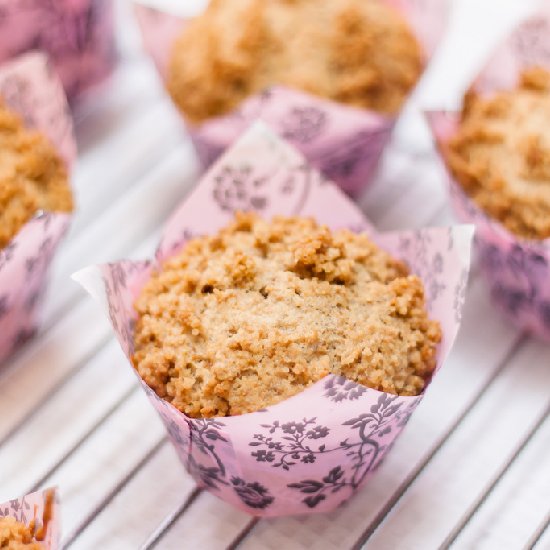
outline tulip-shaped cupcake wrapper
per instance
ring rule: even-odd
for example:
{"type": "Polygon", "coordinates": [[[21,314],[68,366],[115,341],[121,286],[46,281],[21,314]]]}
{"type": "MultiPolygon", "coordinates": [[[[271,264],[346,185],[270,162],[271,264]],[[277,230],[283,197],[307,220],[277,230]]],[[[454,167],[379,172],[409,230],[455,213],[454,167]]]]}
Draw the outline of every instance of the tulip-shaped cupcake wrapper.
{"type": "MultiPolygon", "coordinates": [[[[0,362],[4,359],[32,334],[36,328],[41,298],[44,291],[48,268],[58,245],[68,226],[70,215],[62,213],[38,212],[0,252],[0,362]]],[[[0,99],[15,112],[19,113],[28,127],[35,128],[48,136],[68,165],[73,161],[76,150],[72,132],[72,125],[64,92],[60,82],[43,54],[29,54],[0,67],[0,99]]]]}
{"type": "MultiPolygon", "coordinates": [[[[292,143],[306,158],[314,166],[348,193],[356,195],[370,183],[383,151],[389,141],[396,118],[349,106],[286,87],[275,86],[244,101],[238,109],[225,116],[213,118],[199,125],[188,124],[188,130],[202,164],[207,167],[257,119],[263,120],[281,137],[292,143]]],[[[145,47],[152,57],[162,77],[165,77],[172,46],[188,19],[136,2],[135,10],[142,33],[145,47]]],[[[426,62],[437,44],[446,15],[446,3],[435,0],[414,1],[410,0],[385,0],[403,14],[424,47],[426,62]]]]}
{"type": "Polygon", "coordinates": [[[40,50],[49,56],[64,85],[67,95],[71,101],[100,82],[111,72],[116,59],[113,23],[113,0],[24,0],[0,0],[0,64],[26,52],[40,50]]]}
{"type": "MultiPolygon", "coordinates": [[[[453,207],[460,221],[476,224],[475,245],[481,268],[488,281],[493,300],[517,326],[546,340],[550,340],[550,240],[530,241],[513,235],[498,221],[487,216],[464,192],[460,184],[454,180],[449,170],[450,194],[453,207]]],[[[473,88],[486,96],[496,91],[510,89],[517,85],[520,73],[527,67],[540,66],[550,69],[550,3],[546,3],[545,9],[525,21],[513,32],[496,52],[474,83],[473,88]]],[[[451,112],[429,112],[427,118],[437,144],[445,161],[447,144],[455,134],[459,126],[460,114],[451,112]]]]}
{"type": "MultiPolygon", "coordinates": [[[[143,387],[164,422],[181,460],[199,485],[246,512],[260,516],[290,515],[329,511],[348,499],[362,486],[384,458],[423,396],[401,397],[373,390],[337,376],[329,375],[294,397],[260,411],[239,416],[204,419],[189,418],[161,399],[141,381],[143,387]]],[[[108,312],[118,339],[130,362],[133,346],[134,300],[153,269],[183,247],[188,239],[197,235],[214,233],[232,219],[234,209],[255,210],[268,219],[276,214],[310,216],[334,229],[343,228],[368,232],[385,249],[404,260],[424,281],[430,317],[440,320],[444,337],[438,353],[438,369],[449,352],[459,325],[469,265],[472,228],[465,226],[381,235],[376,235],[361,213],[339,189],[306,164],[301,154],[275,136],[263,123],[256,123],[219,159],[169,221],[154,262],[124,262],[88,268],[76,274],[76,278],[108,312]]]]}
{"type": "Polygon", "coordinates": [[[36,537],[45,549],[43,550],[56,550],[59,548],[60,534],[60,525],[58,496],[56,488],[51,488],[31,493],[22,497],[10,500],[0,505],[0,518],[9,516],[15,519],[15,520],[28,526],[32,525],[36,537]]]}

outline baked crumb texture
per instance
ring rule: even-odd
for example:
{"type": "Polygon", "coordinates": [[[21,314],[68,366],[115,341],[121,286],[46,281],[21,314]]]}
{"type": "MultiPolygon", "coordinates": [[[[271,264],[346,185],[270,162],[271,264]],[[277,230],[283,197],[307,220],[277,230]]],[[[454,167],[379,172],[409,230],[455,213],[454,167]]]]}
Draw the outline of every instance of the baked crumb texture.
{"type": "Polygon", "coordinates": [[[523,72],[517,89],[495,93],[492,97],[485,98],[471,92],[467,95],[458,132],[448,144],[446,154],[449,166],[454,177],[478,206],[491,217],[497,219],[513,234],[528,239],[545,239],[550,237],[550,72],[539,67],[533,67],[523,72]]]}
{"type": "Polygon", "coordinates": [[[167,86],[174,100],[189,121],[196,123],[228,113],[236,108],[242,100],[273,85],[283,85],[336,101],[386,114],[396,114],[422,72],[422,54],[420,46],[407,24],[396,10],[377,0],[226,0],[212,0],[204,14],[190,22],[174,45],[168,72],[167,86]]]}
{"type": "Polygon", "coordinates": [[[18,521],[14,518],[10,516],[0,517],[0,548],[8,550],[43,550],[44,546],[35,540],[32,527],[18,521]]]}
{"type": "Polygon", "coordinates": [[[68,212],[72,210],[72,196],[68,180],[67,170],[63,161],[47,138],[38,132],[26,129],[19,117],[5,107],[0,100],[0,249],[4,248],[28,220],[32,218],[39,210],[68,212]]]}
{"type": "Polygon", "coordinates": [[[276,217],[269,223],[252,214],[238,214],[232,223],[215,236],[196,238],[188,242],[181,253],[167,261],[145,286],[135,304],[138,315],[135,334],[134,365],[145,382],[160,396],[189,416],[204,417],[235,415],[256,411],[293,396],[330,373],[342,376],[369,387],[400,395],[417,395],[422,391],[436,365],[436,346],[441,337],[439,323],[428,320],[422,283],[417,276],[409,275],[405,266],[380,249],[365,236],[341,230],[334,233],[310,219],[276,217]]]}

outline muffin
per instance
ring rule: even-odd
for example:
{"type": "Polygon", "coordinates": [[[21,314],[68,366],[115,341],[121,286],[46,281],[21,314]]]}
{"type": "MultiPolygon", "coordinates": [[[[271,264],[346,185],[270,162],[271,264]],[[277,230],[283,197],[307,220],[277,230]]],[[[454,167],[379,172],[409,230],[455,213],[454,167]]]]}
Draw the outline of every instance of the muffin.
{"type": "Polygon", "coordinates": [[[455,179],[472,199],[486,214],[502,223],[511,233],[518,237],[533,240],[542,240],[550,237],[550,130],[546,124],[550,121],[550,72],[540,67],[531,67],[522,72],[519,83],[515,89],[498,92],[486,97],[470,92],[466,97],[459,126],[456,133],[444,148],[449,167],[455,179]]]}
{"type": "Polygon", "coordinates": [[[0,548],[8,550],[44,550],[45,546],[37,541],[36,535],[34,531],[34,523],[28,526],[21,522],[10,516],[0,517],[0,548]]]}
{"type": "Polygon", "coordinates": [[[401,395],[421,394],[435,367],[437,345],[441,337],[439,324],[429,319],[426,311],[423,286],[419,278],[408,274],[407,268],[375,245],[368,237],[343,230],[333,232],[308,218],[277,217],[268,223],[254,214],[237,214],[235,221],[215,235],[195,238],[189,241],[181,252],[164,263],[145,285],[135,303],[137,313],[133,362],[140,376],[158,395],[190,417],[227,416],[253,412],[280,402],[296,394],[331,373],[381,391],[401,395]]]}
{"type": "Polygon", "coordinates": [[[55,212],[70,212],[73,206],[71,190],[69,185],[67,169],[64,162],[48,139],[38,132],[25,128],[20,118],[12,112],[0,101],[0,250],[6,246],[25,224],[40,210],[55,212]]]}
{"type": "Polygon", "coordinates": [[[407,24],[396,10],[377,0],[216,0],[212,0],[203,15],[188,23],[174,45],[168,69],[167,86],[176,104],[189,121],[196,124],[231,112],[246,98],[274,85],[282,85],[345,104],[389,115],[395,115],[420,76],[422,69],[422,55],[420,46],[407,24]]]}
{"type": "Polygon", "coordinates": [[[0,63],[4,63],[16,57],[34,51],[44,52],[48,57],[53,68],[60,79],[70,101],[75,100],[105,79],[113,69],[116,59],[114,28],[114,3],[109,0],[32,0],[28,1],[0,0],[0,63]]]}

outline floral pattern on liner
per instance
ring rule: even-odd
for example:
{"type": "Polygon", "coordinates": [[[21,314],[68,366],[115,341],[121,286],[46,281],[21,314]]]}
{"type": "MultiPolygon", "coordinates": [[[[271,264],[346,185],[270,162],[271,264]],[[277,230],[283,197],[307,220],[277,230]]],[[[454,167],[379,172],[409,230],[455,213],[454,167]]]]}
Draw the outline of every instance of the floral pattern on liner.
{"type": "MultiPolygon", "coordinates": [[[[70,214],[37,212],[36,216],[25,225],[6,247],[0,250],[0,363],[33,334],[36,328],[41,298],[45,289],[48,269],[57,248],[69,224],[70,214]]],[[[28,125],[38,129],[48,135],[68,164],[74,160],[76,149],[72,131],[72,124],[63,89],[55,73],[50,70],[46,56],[33,52],[0,67],[0,95],[14,111],[19,112],[28,125]],[[17,87],[24,91],[23,95],[13,94],[17,87]]]]}
{"type": "MultiPolygon", "coordinates": [[[[512,234],[496,220],[490,218],[463,192],[459,183],[453,180],[449,172],[451,202],[459,220],[476,225],[475,245],[482,271],[488,281],[493,301],[519,329],[525,330],[545,340],[550,341],[550,239],[539,241],[528,241],[512,234]]],[[[550,3],[546,9],[523,22],[500,47],[474,83],[475,90],[488,95],[495,90],[507,89],[516,85],[519,73],[526,67],[537,64],[550,69],[550,3]]],[[[459,121],[459,113],[445,112],[431,112],[426,115],[438,146],[442,149],[456,131],[459,121]]]]}
{"type": "MultiPolygon", "coordinates": [[[[161,399],[142,382],[143,388],[162,419],[181,460],[198,484],[224,500],[253,515],[272,516],[325,512],[333,509],[352,496],[374,472],[393,444],[422,397],[399,397],[364,387],[331,374],[303,392],[276,405],[254,413],[231,417],[203,419],[189,418],[161,399]]],[[[469,264],[472,228],[463,226],[381,235],[376,235],[359,210],[332,184],[307,165],[300,154],[277,137],[263,123],[257,123],[218,160],[168,222],[157,255],[157,262],[175,254],[190,236],[215,232],[231,220],[231,202],[219,199],[220,178],[226,187],[261,188],[257,211],[267,218],[275,214],[312,216],[334,229],[343,227],[369,232],[380,245],[406,260],[425,280],[431,316],[441,321],[444,338],[438,353],[438,368],[448,354],[459,326],[463,292],[469,264]]],[[[120,343],[128,358],[132,355],[134,310],[133,302],[156,263],[125,262],[87,268],[74,276],[108,312],[120,343]]]]}
{"type": "Polygon", "coordinates": [[[37,523],[38,528],[43,527],[44,515],[50,515],[47,519],[45,537],[42,544],[46,550],[57,550],[60,546],[60,528],[58,495],[56,487],[24,495],[23,497],[10,500],[4,503],[0,504],[0,517],[4,517],[9,516],[13,517],[18,521],[27,525],[34,519],[37,523]]]}
{"type": "MultiPolygon", "coordinates": [[[[211,119],[198,126],[189,126],[188,130],[203,166],[207,167],[256,120],[260,119],[269,124],[276,133],[290,142],[306,157],[307,161],[351,195],[359,194],[371,181],[384,149],[390,139],[396,118],[382,116],[373,112],[351,107],[285,87],[275,87],[249,98],[236,110],[228,115],[211,119]]],[[[172,43],[183,28],[185,19],[139,3],[135,4],[136,15],[144,38],[144,44],[152,57],[161,75],[165,75],[172,43]]],[[[427,54],[431,54],[437,43],[446,15],[445,3],[434,0],[385,0],[401,12],[411,24],[427,54]]]]}
{"type": "Polygon", "coordinates": [[[260,119],[268,124],[282,137],[299,149],[310,163],[327,177],[336,182],[347,192],[355,194],[361,190],[363,184],[375,170],[384,149],[390,138],[395,120],[386,117],[312,96],[303,92],[283,87],[275,87],[247,99],[239,109],[229,115],[205,122],[199,128],[189,127],[190,135],[203,166],[209,166],[237,136],[241,135],[254,120],[260,119]]]}
{"type": "Polygon", "coordinates": [[[68,97],[72,100],[92,86],[100,82],[110,73],[115,61],[115,46],[113,28],[113,1],[107,0],[0,0],[0,63],[29,51],[36,50],[45,52],[50,58],[63,83],[68,97]]]}

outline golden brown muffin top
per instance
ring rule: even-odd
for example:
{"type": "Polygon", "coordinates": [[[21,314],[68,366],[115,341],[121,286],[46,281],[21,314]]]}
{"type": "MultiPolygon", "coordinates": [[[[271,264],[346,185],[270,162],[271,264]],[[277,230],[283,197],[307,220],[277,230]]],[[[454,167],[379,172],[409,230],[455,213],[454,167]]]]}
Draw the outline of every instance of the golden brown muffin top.
{"type": "Polygon", "coordinates": [[[196,123],[228,113],[238,106],[245,98],[273,85],[284,85],[339,102],[392,115],[396,114],[421,74],[422,66],[421,48],[407,24],[396,10],[377,0],[212,0],[205,12],[188,24],[174,45],[168,72],[168,88],[175,102],[190,122],[196,123]]]}
{"type": "Polygon", "coordinates": [[[32,526],[28,526],[18,521],[14,518],[10,516],[0,517],[0,548],[8,550],[43,550],[44,546],[36,541],[32,526]]]}
{"type": "Polygon", "coordinates": [[[440,324],[429,320],[426,312],[422,281],[408,274],[405,266],[380,249],[366,236],[343,230],[333,232],[308,218],[276,217],[269,223],[252,214],[239,214],[231,224],[214,236],[191,239],[178,255],[166,261],[159,272],[153,274],[135,303],[138,317],[135,333],[134,365],[145,382],[160,396],[189,416],[204,417],[235,415],[256,411],[293,396],[330,373],[344,376],[360,384],[399,395],[418,395],[436,367],[436,345],[440,340],[440,324]]]}
{"type": "Polygon", "coordinates": [[[0,100],[0,249],[4,248],[28,220],[32,218],[39,210],[68,212],[72,210],[72,196],[65,164],[47,138],[38,132],[26,129],[19,117],[5,107],[0,100]]]}
{"type": "Polygon", "coordinates": [[[533,67],[523,72],[516,89],[499,92],[489,97],[481,97],[472,91],[467,95],[458,132],[448,144],[445,151],[449,166],[455,178],[479,207],[517,236],[529,239],[545,239],[550,237],[550,72],[539,67],[533,67]]]}

